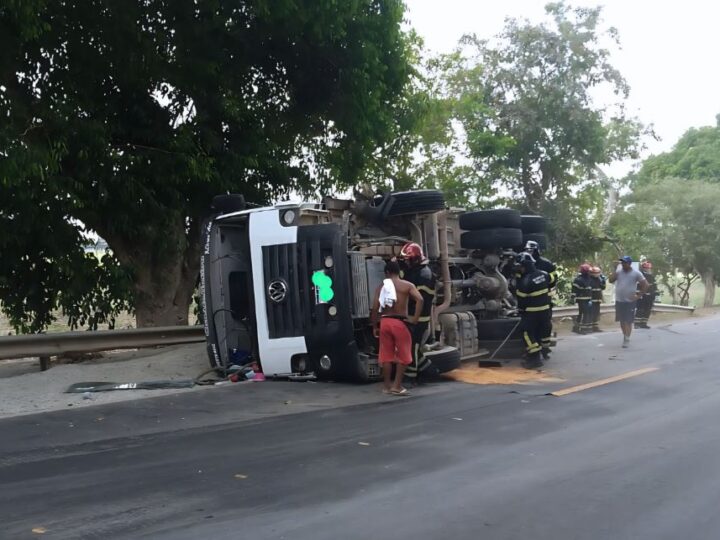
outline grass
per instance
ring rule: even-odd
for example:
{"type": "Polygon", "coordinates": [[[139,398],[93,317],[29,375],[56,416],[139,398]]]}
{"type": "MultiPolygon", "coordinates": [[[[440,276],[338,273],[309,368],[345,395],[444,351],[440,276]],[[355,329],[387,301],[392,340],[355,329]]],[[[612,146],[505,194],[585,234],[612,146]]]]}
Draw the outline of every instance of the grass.
{"type": "MultiPolygon", "coordinates": [[[[690,287],[689,304],[690,306],[701,307],[703,306],[705,289],[702,283],[696,282],[690,287]]],[[[660,299],[660,303],[673,303],[672,298],[668,293],[663,293],[660,299]]],[[[713,305],[720,305],[720,287],[716,287],[716,293],[713,305]]]]}

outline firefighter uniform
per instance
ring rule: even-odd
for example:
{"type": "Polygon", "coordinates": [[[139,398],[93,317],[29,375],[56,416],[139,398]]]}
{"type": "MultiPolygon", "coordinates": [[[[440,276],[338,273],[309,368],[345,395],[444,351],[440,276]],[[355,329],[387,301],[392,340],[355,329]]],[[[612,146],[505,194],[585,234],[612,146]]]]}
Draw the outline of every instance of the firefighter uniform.
{"type": "Polygon", "coordinates": [[[657,288],[653,274],[644,270],[640,271],[648,283],[648,287],[646,291],[638,301],[637,304],[635,320],[635,328],[649,328],[648,323],[655,301],[655,299],[657,288]]]}
{"type": "MultiPolygon", "coordinates": [[[[425,263],[407,268],[404,272],[403,279],[413,283],[421,294],[424,302],[418,324],[410,326],[413,341],[412,346],[412,362],[406,369],[405,376],[409,378],[416,378],[431,367],[431,362],[423,356],[422,346],[427,342],[430,336],[430,328],[432,308],[435,301],[435,289],[436,279],[431,269],[425,263]]],[[[408,313],[414,313],[415,303],[410,297],[408,305],[408,313]]]]}
{"type": "Polygon", "coordinates": [[[551,277],[545,272],[537,269],[531,256],[526,254],[529,260],[521,260],[520,263],[524,269],[522,276],[518,280],[516,293],[518,301],[518,307],[520,311],[523,336],[526,346],[528,367],[534,367],[542,365],[540,357],[542,350],[542,342],[544,337],[549,335],[551,326],[551,315],[550,294],[551,277]]]}
{"type": "Polygon", "coordinates": [[[590,275],[591,289],[591,330],[594,332],[600,332],[599,324],[601,312],[601,306],[603,299],[603,292],[606,288],[607,278],[603,274],[597,273],[593,273],[590,275]]]}
{"type": "Polygon", "coordinates": [[[593,327],[592,304],[592,286],[591,279],[587,271],[582,271],[575,279],[573,283],[573,293],[578,306],[577,331],[580,333],[586,333],[591,332],[593,327]]]}
{"type": "MultiPolygon", "coordinates": [[[[535,262],[536,269],[546,272],[550,279],[550,283],[549,288],[551,293],[553,291],[557,283],[557,267],[552,261],[539,255],[539,251],[537,251],[537,257],[534,256],[536,263],[535,262]]],[[[543,357],[548,358],[549,357],[552,340],[552,332],[553,328],[552,323],[552,300],[550,304],[549,323],[546,329],[547,330],[546,335],[542,336],[541,342],[543,357]]]]}

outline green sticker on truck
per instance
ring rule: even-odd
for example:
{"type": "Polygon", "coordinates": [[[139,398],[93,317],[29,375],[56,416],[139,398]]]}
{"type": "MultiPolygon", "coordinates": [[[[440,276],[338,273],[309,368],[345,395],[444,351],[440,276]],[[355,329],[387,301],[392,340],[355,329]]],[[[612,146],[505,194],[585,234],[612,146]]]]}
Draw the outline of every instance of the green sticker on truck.
{"type": "Polygon", "coordinates": [[[330,302],[334,297],[334,292],[332,288],[333,282],[331,278],[326,274],[324,270],[313,271],[312,282],[316,290],[316,296],[319,302],[324,303],[330,302]]]}

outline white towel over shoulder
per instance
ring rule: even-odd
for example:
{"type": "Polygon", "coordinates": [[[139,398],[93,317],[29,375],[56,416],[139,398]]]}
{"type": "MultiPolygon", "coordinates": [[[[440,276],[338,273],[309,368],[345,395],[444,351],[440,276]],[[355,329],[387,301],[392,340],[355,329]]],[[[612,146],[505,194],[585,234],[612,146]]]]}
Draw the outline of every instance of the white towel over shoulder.
{"type": "Polygon", "coordinates": [[[389,279],[384,279],[382,288],[379,296],[380,310],[391,307],[394,305],[397,300],[397,295],[393,280],[388,278],[389,279]]]}

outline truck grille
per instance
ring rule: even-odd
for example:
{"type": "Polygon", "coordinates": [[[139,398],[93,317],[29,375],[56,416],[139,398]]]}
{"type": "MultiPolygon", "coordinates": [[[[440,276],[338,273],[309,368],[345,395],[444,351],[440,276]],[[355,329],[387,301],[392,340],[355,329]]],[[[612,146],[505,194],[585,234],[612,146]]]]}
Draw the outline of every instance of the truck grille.
{"type": "Polygon", "coordinates": [[[298,244],[283,244],[263,247],[263,261],[267,316],[270,339],[302,336],[304,332],[304,318],[303,307],[304,303],[301,299],[302,288],[307,292],[307,284],[300,278],[298,260],[298,244]]]}

